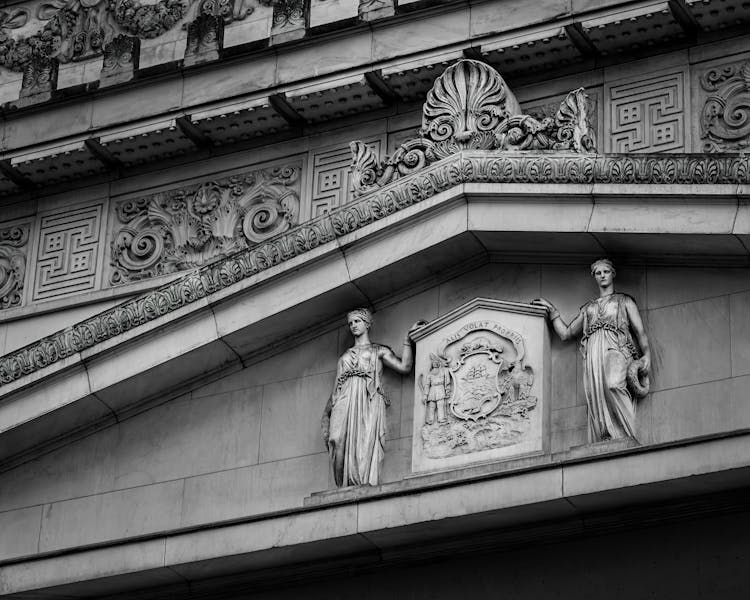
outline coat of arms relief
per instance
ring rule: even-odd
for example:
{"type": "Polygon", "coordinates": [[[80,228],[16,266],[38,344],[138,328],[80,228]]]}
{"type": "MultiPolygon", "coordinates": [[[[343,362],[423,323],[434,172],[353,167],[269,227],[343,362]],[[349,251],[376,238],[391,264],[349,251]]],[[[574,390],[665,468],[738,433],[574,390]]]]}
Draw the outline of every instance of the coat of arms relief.
{"type": "Polygon", "coordinates": [[[435,321],[417,340],[417,356],[413,467],[415,471],[438,469],[467,463],[515,456],[543,450],[544,408],[544,365],[547,349],[547,337],[543,318],[533,306],[478,299],[435,321]]]}

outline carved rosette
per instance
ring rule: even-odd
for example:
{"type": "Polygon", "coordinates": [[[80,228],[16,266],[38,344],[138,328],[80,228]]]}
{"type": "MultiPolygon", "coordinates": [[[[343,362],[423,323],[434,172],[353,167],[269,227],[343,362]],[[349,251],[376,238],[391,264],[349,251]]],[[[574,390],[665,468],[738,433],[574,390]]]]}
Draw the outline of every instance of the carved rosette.
{"type": "Polygon", "coordinates": [[[26,255],[29,236],[29,229],[27,225],[0,229],[0,309],[5,309],[20,306],[22,302],[26,264],[26,255]]]}
{"type": "Polygon", "coordinates": [[[297,224],[299,217],[299,188],[301,166],[295,165],[253,171],[120,203],[116,209],[119,226],[111,243],[111,285],[117,285],[199,266],[259,244],[297,224]]]}
{"type": "Polygon", "coordinates": [[[594,133],[589,121],[587,96],[582,88],[570,92],[563,101],[554,116],[541,119],[522,114],[517,100],[498,72],[486,64],[473,60],[460,60],[446,70],[435,82],[427,97],[423,110],[423,119],[419,137],[406,141],[381,163],[364,143],[356,141],[351,143],[354,192],[358,196],[393,182],[401,177],[422,169],[432,163],[465,150],[570,151],[579,153],[594,152],[594,133]]]}
{"type": "Polygon", "coordinates": [[[701,114],[701,138],[703,142],[702,150],[706,152],[722,152],[743,150],[750,147],[750,61],[743,63],[710,70],[704,73],[700,79],[701,87],[711,94],[706,98],[701,114]]]}

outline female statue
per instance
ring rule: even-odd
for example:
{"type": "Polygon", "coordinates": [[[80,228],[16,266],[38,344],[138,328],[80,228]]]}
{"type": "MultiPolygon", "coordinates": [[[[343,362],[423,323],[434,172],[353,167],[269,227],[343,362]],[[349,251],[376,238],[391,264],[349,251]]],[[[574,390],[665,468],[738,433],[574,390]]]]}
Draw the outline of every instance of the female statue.
{"type": "Polygon", "coordinates": [[[410,373],[413,363],[410,333],[425,323],[421,321],[414,324],[405,337],[403,345],[403,358],[398,358],[390,348],[370,342],[369,331],[372,324],[372,316],[369,310],[361,308],[348,312],[347,319],[355,343],[339,358],[334,389],[326,409],[323,421],[324,435],[331,458],[336,486],[363,485],[375,485],[379,483],[386,430],[386,407],[388,403],[382,384],[383,365],[403,375],[410,373]]]}
{"type": "Polygon", "coordinates": [[[533,302],[547,308],[552,327],[563,341],[582,334],[581,344],[584,361],[584,389],[588,407],[589,442],[628,437],[635,438],[635,400],[648,394],[648,377],[651,361],[649,344],[636,303],[629,295],[615,292],[613,283],[616,273],[613,263],[606,259],[599,259],[591,265],[591,273],[599,286],[599,297],[584,305],[577,316],[568,325],[564,322],[556,308],[546,299],[541,298],[533,302]]]}

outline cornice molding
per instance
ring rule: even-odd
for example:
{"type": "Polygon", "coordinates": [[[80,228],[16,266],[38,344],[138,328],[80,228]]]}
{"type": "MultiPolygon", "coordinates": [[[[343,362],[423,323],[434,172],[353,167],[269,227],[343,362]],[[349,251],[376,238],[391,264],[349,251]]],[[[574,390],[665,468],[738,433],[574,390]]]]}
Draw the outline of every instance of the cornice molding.
{"type": "MultiPolygon", "coordinates": [[[[562,153],[528,153],[474,150],[460,152],[366,195],[323,216],[300,225],[253,248],[245,250],[184,275],[178,279],[31,344],[0,358],[0,387],[21,379],[55,363],[219,292],[270,268],[301,256],[324,244],[341,238],[438,194],[466,184],[474,183],[539,185],[539,195],[545,195],[544,187],[553,184],[610,184],[664,187],[666,196],[676,192],[665,187],[678,185],[704,186],[707,194],[712,186],[719,184],[750,184],[750,161],[742,155],[589,155],[562,153]]],[[[643,195],[655,194],[653,187],[649,187],[643,195]]]]}

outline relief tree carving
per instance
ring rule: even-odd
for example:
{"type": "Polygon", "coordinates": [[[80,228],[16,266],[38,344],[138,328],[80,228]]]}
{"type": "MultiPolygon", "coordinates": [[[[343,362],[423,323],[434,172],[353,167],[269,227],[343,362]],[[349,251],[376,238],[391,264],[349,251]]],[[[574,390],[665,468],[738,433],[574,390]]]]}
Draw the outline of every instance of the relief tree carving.
{"type": "Polygon", "coordinates": [[[594,133],[589,123],[587,97],[583,88],[572,91],[565,98],[554,116],[541,119],[522,114],[517,100],[499,73],[486,64],[472,60],[460,60],[446,70],[435,82],[424,103],[422,126],[419,137],[407,141],[382,163],[364,143],[357,141],[351,143],[353,158],[352,166],[355,195],[361,195],[421,169],[434,162],[465,150],[566,150],[580,153],[594,151],[594,133]]]}
{"type": "Polygon", "coordinates": [[[750,147],[750,61],[741,64],[731,65],[705,72],[700,79],[701,87],[711,94],[706,98],[701,115],[701,138],[703,142],[703,152],[739,151],[750,147]]]}
{"type": "Polygon", "coordinates": [[[277,168],[257,170],[124,202],[118,205],[116,210],[119,227],[111,244],[111,284],[116,285],[196,267],[255,245],[296,225],[299,218],[299,194],[300,166],[287,166],[277,168]]]}
{"type": "Polygon", "coordinates": [[[25,226],[16,226],[0,230],[0,308],[5,309],[21,305],[24,283],[26,264],[26,249],[29,237],[29,229],[25,226]]]}

